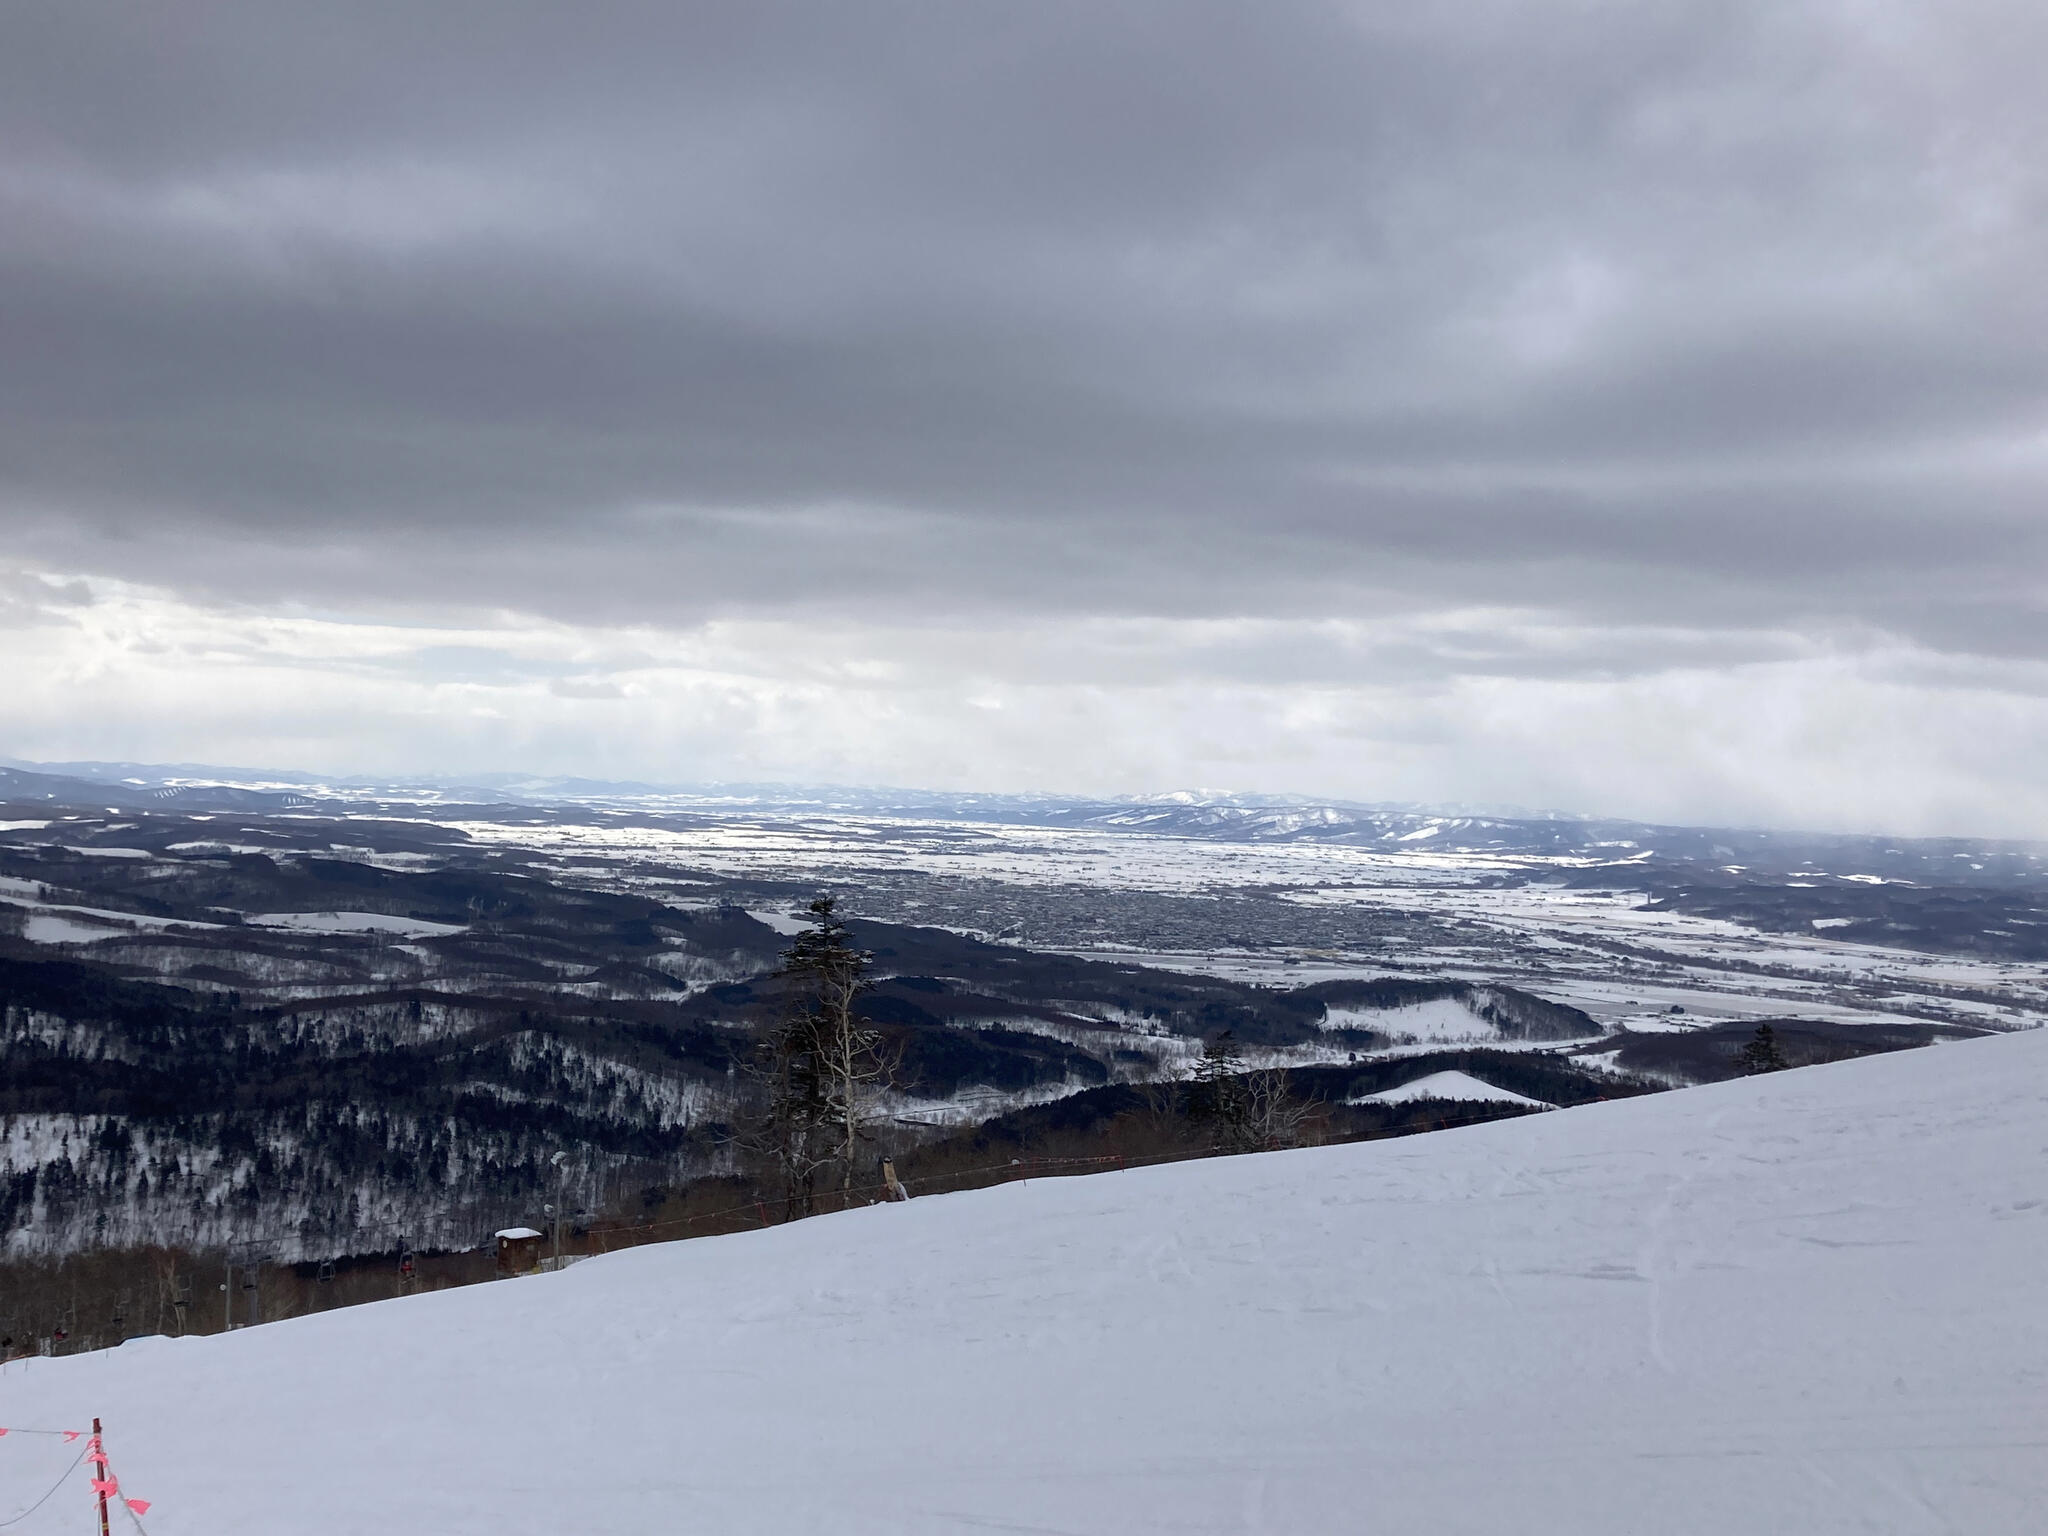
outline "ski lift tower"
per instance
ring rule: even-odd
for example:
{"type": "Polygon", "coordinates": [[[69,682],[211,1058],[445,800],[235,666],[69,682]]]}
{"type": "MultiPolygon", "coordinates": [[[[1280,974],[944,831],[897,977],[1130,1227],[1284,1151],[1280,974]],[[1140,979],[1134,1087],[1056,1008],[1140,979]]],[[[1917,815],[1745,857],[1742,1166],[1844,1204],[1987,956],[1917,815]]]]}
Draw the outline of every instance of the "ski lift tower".
{"type": "Polygon", "coordinates": [[[562,1227],[565,1201],[566,1163],[569,1154],[565,1149],[552,1155],[550,1162],[555,1172],[555,1199],[551,1209],[553,1220],[552,1267],[558,1271],[562,1266],[562,1227]]]}

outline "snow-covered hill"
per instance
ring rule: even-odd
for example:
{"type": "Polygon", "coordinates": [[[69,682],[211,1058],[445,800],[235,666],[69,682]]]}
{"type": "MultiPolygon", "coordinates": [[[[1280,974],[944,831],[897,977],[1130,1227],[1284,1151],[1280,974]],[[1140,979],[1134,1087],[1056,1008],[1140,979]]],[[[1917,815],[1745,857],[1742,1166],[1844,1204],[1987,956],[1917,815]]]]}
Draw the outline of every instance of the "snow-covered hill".
{"type": "Polygon", "coordinates": [[[1448,1070],[1422,1076],[1391,1089],[1359,1096],[1355,1103],[1404,1103],[1422,1100],[1438,1100],[1456,1102],[1508,1102],[1539,1108],[1554,1108],[1546,1102],[1493,1085],[1462,1071],[1448,1070]]]}
{"type": "MultiPolygon", "coordinates": [[[[595,1260],[563,1273],[350,1310],[205,1340],[134,1342],[111,1354],[12,1366],[0,1378],[0,1424],[75,1428],[100,1414],[127,1491],[150,1498],[153,1536],[422,1531],[520,1536],[606,1530],[742,1533],[1167,1532],[1667,1533],[2034,1532],[2048,1495],[2048,1032],[1949,1045],[1423,1137],[1003,1187],[595,1260]]],[[[0,1437],[0,1520],[38,1493],[71,1455],[54,1442],[0,1437]]],[[[88,1494],[79,1481],[14,1532],[79,1530],[88,1494]]]]}

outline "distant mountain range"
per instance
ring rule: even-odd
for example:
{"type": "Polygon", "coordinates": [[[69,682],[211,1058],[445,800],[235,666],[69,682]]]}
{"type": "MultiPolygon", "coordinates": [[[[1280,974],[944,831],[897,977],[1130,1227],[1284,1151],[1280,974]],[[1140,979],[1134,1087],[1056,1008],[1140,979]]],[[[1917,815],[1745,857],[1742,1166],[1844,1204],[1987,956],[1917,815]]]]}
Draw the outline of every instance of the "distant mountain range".
{"type": "Polygon", "coordinates": [[[1584,821],[1591,818],[1561,811],[1448,803],[1380,802],[1202,789],[1103,797],[1043,792],[1012,793],[938,790],[905,787],[748,781],[655,784],[643,781],[499,772],[388,777],[364,775],[326,776],[299,771],[188,763],[44,762],[0,757],[0,788],[8,770],[130,790],[233,790],[334,800],[486,804],[585,805],[605,808],[742,809],[782,812],[846,812],[1011,819],[1025,813],[1054,814],[1083,810],[1268,812],[1345,819],[1358,815],[1503,818],[1520,821],[1584,821]]]}

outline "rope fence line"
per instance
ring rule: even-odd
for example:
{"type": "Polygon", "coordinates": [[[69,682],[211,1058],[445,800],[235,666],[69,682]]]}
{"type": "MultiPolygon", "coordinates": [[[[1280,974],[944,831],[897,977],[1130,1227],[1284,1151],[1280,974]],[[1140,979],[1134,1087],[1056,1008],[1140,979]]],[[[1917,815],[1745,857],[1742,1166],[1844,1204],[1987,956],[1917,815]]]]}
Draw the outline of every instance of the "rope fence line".
{"type": "MultiPolygon", "coordinates": [[[[83,1449],[58,1479],[36,1502],[12,1516],[0,1521],[0,1528],[16,1525],[33,1515],[58,1492],[84,1462],[90,1451],[89,1447],[83,1449]]],[[[13,1431],[17,1433],[60,1433],[47,1431],[13,1431]]],[[[2,1435],[8,1431],[0,1431],[2,1435]]]]}
{"type": "Polygon", "coordinates": [[[140,1536],[149,1536],[135,1505],[140,1503],[147,1507],[148,1501],[121,1499],[119,1505],[140,1536]]]}
{"type": "MultiPolygon", "coordinates": [[[[1193,1160],[1209,1154],[1168,1153],[1134,1157],[1107,1156],[1090,1158],[1024,1159],[896,1181],[903,1189],[994,1174],[1009,1174],[1021,1180],[1031,1174],[1052,1175],[1063,1169],[1081,1173],[1084,1165],[1102,1170],[1111,1165],[1120,1168],[1155,1162],[1193,1160]]],[[[592,1238],[635,1236],[761,1211],[770,1203],[765,1196],[731,1207],[653,1222],[587,1230],[592,1238]]],[[[818,1191],[814,1198],[818,1203],[831,1203],[859,1196],[893,1195],[893,1188],[885,1182],[818,1191]]]]}
{"type": "Polygon", "coordinates": [[[12,1435],[60,1437],[67,1443],[83,1438],[85,1443],[72,1463],[35,1503],[0,1522],[0,1529],[20,1524],[44,1506],[72,1477],[81,1465],[89,1464],[95,1469],[90,1486],[99,1504],[101,1530],[106,1529],[106,1514],[110,1501],[117,1503],[143,1536],[148,1535],[139,1518],[152,1507],[150,1500],[122,1495],[120,1480],[112,1469],[104,1444],[100,1420],[96,1417],[91,1431],[46,1429],[10,1426],[0,1427],[0,1438],[12,1435]]]}
{"type": "MultiPolygon", "coordinates": [[[[1031,1177],[1075,1176],[1094,1171],[1120,1171],[1135,1167],[1203,1160],[1233,1154],[1214,1147],[1196,1150],[1136,1155],[1108,1154],[1088,1157],[1026,1158],[897,1180],[907,1191],[922,1186],[924,1195],[946,1192],[929,1186],[994,1175],[991,1183],[1027,1180],[1031,1177]]],[[[764,1196],[735,1206],[652,1222],[586,1230],[588,1239],[601,1243],[609,1239],[621,1240],[619,1246],[636,1246],[642,1235],[754,1214],[760,1226],[788,1224],[767,1217],[768,1197],[764,1196]]],[[[845,1209],[856,1196],[894,1197],[890,1184],[878,1183],[818,1192],[816,1199],[819,1204],[846,1202],[845,1209]]],[[[1434,1131],[1494,1121],[1494,1113],[1462,1116],[1447,1116],[1430,1123],[1425,1130],[1434,1131]]],[[[612,1251],[609,1246],[599,1246],[597,1253],[612,1251]]]]}
{"type": "MultiPolygon", "coordinates": [[[[1218,1153],[1204,1152],[1064,1158],[1028,1158],[912,1178],[899,1178],[897,1184],[905,1189],[992,1175],[1010,1175],[1010,1181],[1023,1182],[1034,1176],[1060,1176],[1170,1162],[1203,1160],[1218,1153]]],[[[652,1222],[586,1230],[592,1239],[631,1237],[764,1211],[771,1199],[764,1196],[735,1206],[652,1222]]],[[[829,1205],[861,1196],[895,1196],[892,1186],[884,1182],[816,1192],[815,1202],[829,1205]]],[[[944,1191],[925,1188],[926,1195],[944,1191]]],[[[788,1223],[769,1221],[770,1226],[788,1223]]]]}
{"type": "Polygon", "coordinates": [[[113,1471],[105,1451],[99,1418],[94,1419],[94,1429],[85,1459],[96,1467],[98,1473],[91,1486],[99,1501],[100,1525],[103,1533],[106,1529],[106,1513],[110,1499],[118,1502],[140,1531],[142,1527],[140,1518],[151,1506],[151,1501],[122,1495],[119,1479],[113,1471]]]}
{"type": "Polygon", "coordinates": [[[32,1505],[0,1522],[0,1529],[18,1524],[46,1504],[83,1464],[90,1463],[96,1471],[90,1486],[104,1508],[109,1500],[117,1500],[138,1530],[143,1531],[140,1517],[152,1507],[150,1500],[123,1496],[118,1478],[112,1470],[105,1447],[99,1419],[95,1417],[92,1431],[12,1426],[0,1427],[0,1438],[15,1435],[61,1438],[66,1444],[82,1439],[86,1441],[77,1456],[56,1482],[32,1505]]]}

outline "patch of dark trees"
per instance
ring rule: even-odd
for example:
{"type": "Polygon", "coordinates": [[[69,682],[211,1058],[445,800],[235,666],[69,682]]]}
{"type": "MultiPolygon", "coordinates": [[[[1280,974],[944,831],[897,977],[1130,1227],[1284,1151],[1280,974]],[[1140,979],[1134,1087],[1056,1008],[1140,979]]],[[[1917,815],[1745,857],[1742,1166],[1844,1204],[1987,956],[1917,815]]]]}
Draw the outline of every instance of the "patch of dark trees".
{"type": "MultiPolygon", "coordinates": [[[[278,1128],[287,1126],[298,1157],[340,1183],[359,1176],[401,1188],[432,1187],[448,1151],[459,1145],[587,1146],[616,1157],[668,1162],[687,1151],[690,1138],[715,1136],[715,1127],[676,1129],[582,1109],[558,1058],[543,1053],[516,1060],[505,1038],[537,1026],[533,1011],[508,1005],[477,1008],[477,1026],[456,1037],[407,1043],[353,1025],[325,1028],[325,1007],[246,1009],[224,996],[201,1001],[180,989],[119,978],[89,963],[0,961],[0,1007],[91,1024],[91,1046],[52,1045],[25,1027],[0,1034],[0,1114],[45,1113],[112,1116],[109,1126],[125,1142],[136,1129],[156,1128],[171,1145],[209,1146],[262,1163],[278,1128]]],[[[549,1034],[615,1060],[656,1054],[618,1020],[556,1016],[547,1021],[549,1034]]],[[[701,1031],[662,1044],[722,1069],[731,1047],[701,1031]]],[[[403,1013],[420,1009],[423,997],[382,998],[403,1013]]],[[[538,1174],[507,1169],[504,1176],[522,1185],[538,1174]]],[[[434,1001],[469,1008],[475,1000],[448,997],[434,1001]]]]}
{"type": "MultiPolygon", "coordinates": [[[[1289,1092],[1326,1110],[1328,1131],[1338,1140],[1435,1128],[1447,1120],[1511,1118],[1532,1108],[1503,1101],[1460,1103],[1424,1100],[1407,1103],[1354,1105],[1347,1100],[1389,1090],[1431,1074],[1456,1070],[1508,1091],[1562,1107],[1659,1091],[1662,1084],[1583,1068],[1566,1056],[1481,1049],[1454,1049],[1351,1064],[1292,1068],[1286,1074],[1289,1092]]],[[[1054,1102],[1010,1111],[952,1139],[958,1145],[992,1157],[1107,1140],[1118,1121],[1137,1116],[1189,1116],[1191,1083],[1157,1085],[1110,1085],[1070,1095],[1054,1102]]]]}
{"type": "MultiPolygon", "coordinates": [[[[1624,1029],[1600,1043],[1602,1054],[1612,1053],[1617,1066],[1625,1072],[1693,1083],[1715,1082],[1746,1075],[1743,1053],[1756,1038],[1759,1020],[1724,1022],[1676,1032],[1632,1032],[1624,1029]]],[[[1907,1022],[1854,1024],[1774,1018],[1767,1021],[1785,1066],[1798,1067],[1920,1047],[1943,1040],[1970,1038],[1982,1032],[1961,1027],[1907,1022]]]]}

